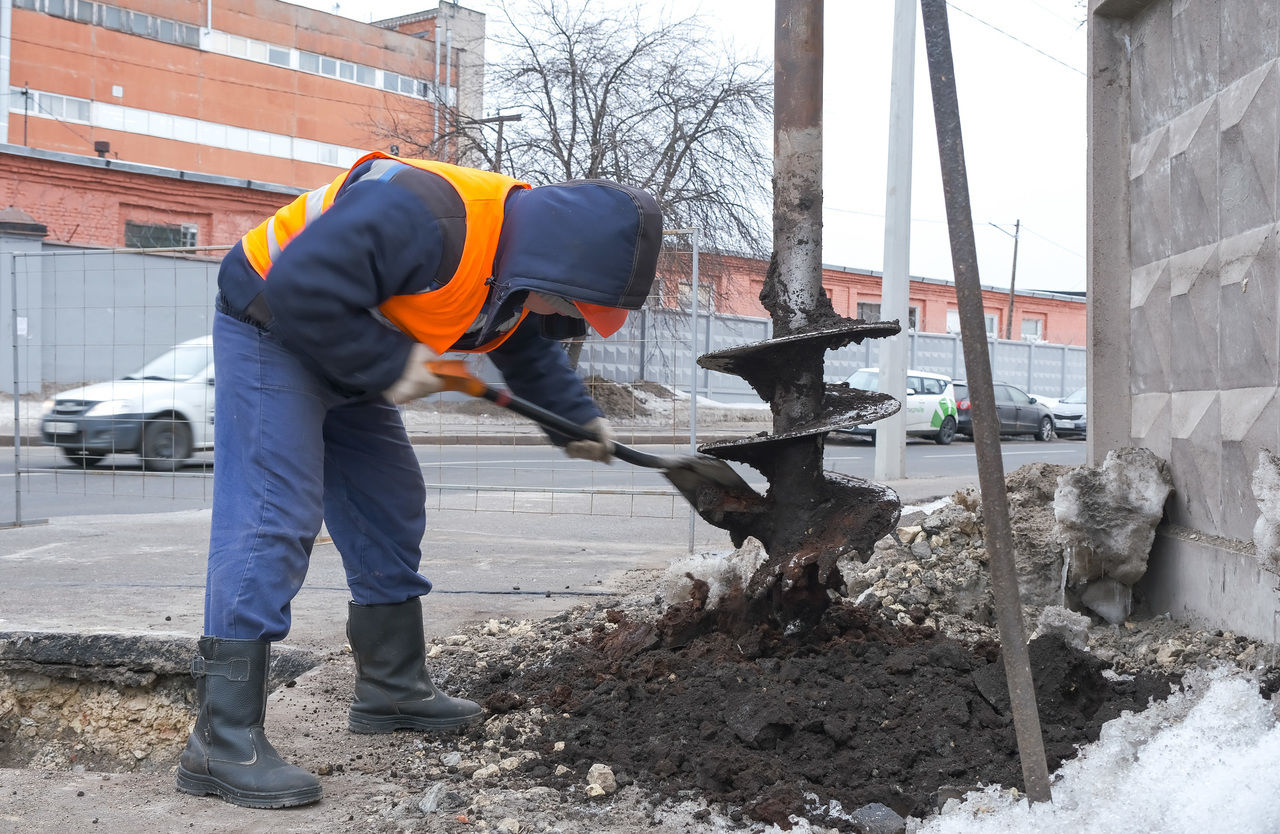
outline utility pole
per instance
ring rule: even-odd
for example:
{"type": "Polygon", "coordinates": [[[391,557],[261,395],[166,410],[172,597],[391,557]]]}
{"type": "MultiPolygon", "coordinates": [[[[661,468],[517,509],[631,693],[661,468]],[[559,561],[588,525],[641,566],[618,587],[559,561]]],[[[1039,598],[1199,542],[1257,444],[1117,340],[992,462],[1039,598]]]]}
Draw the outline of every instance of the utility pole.
{"type": "Polygon", "coordinates": [[[1014,243],[1011,276],[1009,294],[1009,303],[1005,336],[1006,340],[1011,340],[1012,324],[1014,312],[1016,273],[1018,247],[1020,231],[1020,218],[1015,222],[1014,243]]]}
{"type": "Polygon", "coordinates": [[[497,136],[493,166],[492,170],[501,174],[502,164],[503,124],[508,121],[516,122],[522,120],[522,114],[515,114],[503,115],[473,120],[474,124],[482,124],[497,123],[497,136]]]}
{"type": "MultiPolygon", "coordinates": [[[[903,332],[888,339],[882,349],[879,367],[879,390],[904,402],[906,397],[907,355],[909,320],[909,267],[916,9],[915,0],[896,0],[891,65],[889,129],[881,319],[899,319],[903,332]]],[[[879,481],[905,478],[905,435],[903,414],[899,412],[878,422],[875,434],[874,477],[879,481]]]]}

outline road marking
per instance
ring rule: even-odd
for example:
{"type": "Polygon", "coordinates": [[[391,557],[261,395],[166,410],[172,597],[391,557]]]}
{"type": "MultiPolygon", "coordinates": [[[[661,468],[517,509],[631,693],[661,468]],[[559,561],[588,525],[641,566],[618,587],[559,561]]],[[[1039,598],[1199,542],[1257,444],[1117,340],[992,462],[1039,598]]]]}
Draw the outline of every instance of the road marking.
{"type": "Polygon", "coordinates": [[[60,542],[47,544],[10,554],[0,555],[0,560],[14,561],[31,558],[38,554],[51,549],[62,547],[65,543],[60,542]]]}

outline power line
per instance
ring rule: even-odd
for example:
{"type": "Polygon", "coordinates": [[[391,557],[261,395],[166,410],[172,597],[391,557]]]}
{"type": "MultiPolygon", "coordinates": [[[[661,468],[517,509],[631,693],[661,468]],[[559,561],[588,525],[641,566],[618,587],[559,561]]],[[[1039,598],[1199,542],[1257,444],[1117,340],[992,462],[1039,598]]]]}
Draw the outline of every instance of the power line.
{"type": "Polygon", "coordinates": [[[947,1],[948,7],[1035,52],[1082,76],[1086,76],[1085,72],[1074,66],[1005,31],[985,20],[947,1]]]}

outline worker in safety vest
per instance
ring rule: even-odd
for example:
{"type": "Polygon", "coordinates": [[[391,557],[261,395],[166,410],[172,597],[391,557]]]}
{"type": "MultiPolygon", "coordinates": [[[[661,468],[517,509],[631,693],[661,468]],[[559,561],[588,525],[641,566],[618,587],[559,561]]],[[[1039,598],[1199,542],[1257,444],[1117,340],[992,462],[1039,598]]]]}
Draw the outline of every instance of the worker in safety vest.
{"type": "Polygon", "coordinates": [[[421,601],[432,585],[418,570],[425,527],[425,486],[397,405],[442,390],[441,381],[423,364],[450,350],[486,352],[514,393],[594,431],[597,442],[550,437],[572,457],[611,461],[611,430],[557,340],[586,333],[586,326],[611,336],[644,301],[654,279],[662,222],[656,201],[642,190],[596,179],[536,187],[499,174],[371,152],[331,183],[301,196],[246,235],[222,262],[213,335],[217,383],[215,423],[216,463],[204,630],[192,671],[197,679],[198,715],[177,771],[178,789],[252,807],[287,807],[317,801],[322,789],[313,775],[280,759],[263,731],[270,644],[289,633],[291,602],[303,583],[313,542],[323,521],[343,561],[350,592],[347,633],[357,668],[348,728],[357,733],[456,728],[481,717],[480,705],[439,692],[426,670],[421,601]]]}

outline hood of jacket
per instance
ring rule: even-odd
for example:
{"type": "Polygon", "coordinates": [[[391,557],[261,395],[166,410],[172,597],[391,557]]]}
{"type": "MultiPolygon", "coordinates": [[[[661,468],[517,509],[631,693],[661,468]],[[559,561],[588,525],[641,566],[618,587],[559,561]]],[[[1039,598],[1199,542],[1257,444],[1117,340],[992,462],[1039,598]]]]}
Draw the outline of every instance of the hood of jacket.
{"type": "MultiPolygon", "coordinates": [[[[662,239],[662,215],[654,198],[645,191],[605,180],[580,180],[513,191],[508,197],[494,265],[493,290],[486,304],[489,322],[505,321],[531,290],[572,300],[631,310],[639,309],[647,297],[655,277],[657,259],[662,239]]],[[[557,338],[573,321],[581,329],[581,322],[557,315],[543,317],[557,338]]]]}

